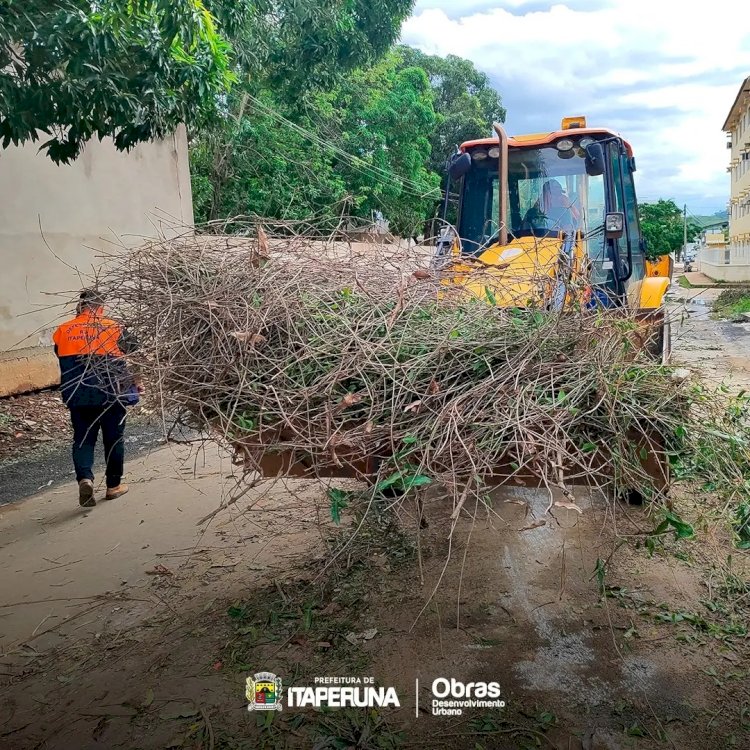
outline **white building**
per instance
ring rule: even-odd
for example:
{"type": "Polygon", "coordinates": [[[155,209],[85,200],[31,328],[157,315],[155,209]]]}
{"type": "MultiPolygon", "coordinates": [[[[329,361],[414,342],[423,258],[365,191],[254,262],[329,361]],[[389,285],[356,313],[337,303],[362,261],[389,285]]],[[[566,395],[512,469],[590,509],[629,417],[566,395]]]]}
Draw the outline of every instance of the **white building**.
{"type": "Polygon", "coordinates": [[[723,251],[723,263],[714,262],[721,259],[721,254],[707,253],[704,273],[718,280],[733,281],[750,281],[750,76],[743,81],[723,127],[729,138],[727,146],[731,149],[731,160],[729,166],[731,193],[729,209],[729,243],[723,251]]]}

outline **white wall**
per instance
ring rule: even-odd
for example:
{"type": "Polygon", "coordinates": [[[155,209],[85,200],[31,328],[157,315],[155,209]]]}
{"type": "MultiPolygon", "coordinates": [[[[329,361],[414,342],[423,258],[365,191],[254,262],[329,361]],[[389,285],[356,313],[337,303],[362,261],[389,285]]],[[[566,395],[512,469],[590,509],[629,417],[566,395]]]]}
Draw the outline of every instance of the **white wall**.
{"type": "MultiPolygon", "coordinates": [[[[110,252],[119,241],[132,245],[157,234],[160,227],[168,232],[170,223],[193,224],[186,132],[181,126],[174,135],[162,141],[142,144],[125,154],[117,151],[110,140],[89,142],[80,157],[71,165],[57,166],[37,150],[40,143],[0,150],[0,355],[0,382],[4,364],[18,355],[35,357],[37,353],[18,349],[48,347],[51,335],[64,309],[59,304],[64,297],[53,297],[46,293],[67,293],[68,298],[88,282],[86,276],[98,262],[97,249],[107,248],[110,252]]],[[[0,384],[0,395],[9,390],[0,384]]]]}
{"type": "Polygon", "coordinates": [[[698,269],[704,274],[715,281],[740,282],[750,282],[750,256],[738,251],[734,248],[727,246],[704,246],[700,249],[698,257],[698,269]]]}

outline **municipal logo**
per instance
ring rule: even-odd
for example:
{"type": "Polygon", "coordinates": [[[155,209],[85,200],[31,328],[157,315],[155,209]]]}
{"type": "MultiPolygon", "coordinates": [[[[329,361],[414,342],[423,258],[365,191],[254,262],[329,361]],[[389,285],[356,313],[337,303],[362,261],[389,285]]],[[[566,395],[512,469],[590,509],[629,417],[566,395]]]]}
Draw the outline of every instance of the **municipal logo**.
{"type": "Polygon", "coordinates": [[[274,673],[266,672],[259,672],[246,679],[246,697],[249,702],[248,707],[248,711],[259,710],[282,710],[281,700],[282,688],[282,681],[274,673]]]}

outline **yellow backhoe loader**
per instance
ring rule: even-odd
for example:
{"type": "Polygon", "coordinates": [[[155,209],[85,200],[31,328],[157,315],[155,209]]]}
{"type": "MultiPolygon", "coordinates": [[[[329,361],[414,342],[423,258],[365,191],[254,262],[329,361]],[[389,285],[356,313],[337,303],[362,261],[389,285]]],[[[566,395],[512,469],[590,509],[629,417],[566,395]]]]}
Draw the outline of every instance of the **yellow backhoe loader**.
{"type": "Polygon", "coordinates": [[[509,137],[501,125],[495,125],[496,137],[463,143],[449,165],[450,181],[460,183],[457,236],[446,244],[442,263],[444,288],[458,288],[499,305],[519,307],[534,305],[556,310],[570,304],[634,310],[655,333],[648,338],[655,355],[667,360],[670,350],[669,326],[662,307],[672,271],[670,262],[649,263],[645,258],[645,244],[640,231],[634,182],[635,161],[630,144],[609,129],[587,127],[584,117],[564,118],[559,131],[509,137]]]}

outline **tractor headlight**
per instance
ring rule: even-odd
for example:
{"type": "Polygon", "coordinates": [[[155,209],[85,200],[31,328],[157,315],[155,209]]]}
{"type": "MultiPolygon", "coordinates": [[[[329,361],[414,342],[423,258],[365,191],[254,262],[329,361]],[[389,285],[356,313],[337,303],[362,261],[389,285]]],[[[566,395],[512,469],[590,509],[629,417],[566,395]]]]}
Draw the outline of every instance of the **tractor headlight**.
{"type": "Polygon", "coordinates": [[[570,139],[562,139],[556,143],[556,148],[561,152],[565,151],[569,151],[573,149],[574,145],[573,141],[570,139]]]}
{"type": "Polygon", "coordinates": [[[500,154],[500,147],[498,146],[493,146],[495,147],[491,147],[488,151],[488,156],[491,158],[499,158],[500,154]]]}
{"type": "Polygon", "coordinates": [[[481,150],[474,150],[471,155],[473,161],[479,161],[487,159],[488,155],[487,151],[481,150]]]}
{"type": "Polygon", "coordinates": [[[594,139],[588,136],[584,136],[579,142],[579,144],[580,148],[585,149],[590,145],[595,142],[594,139]]]}

